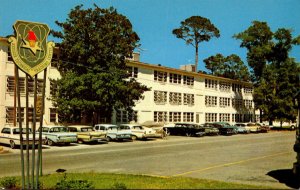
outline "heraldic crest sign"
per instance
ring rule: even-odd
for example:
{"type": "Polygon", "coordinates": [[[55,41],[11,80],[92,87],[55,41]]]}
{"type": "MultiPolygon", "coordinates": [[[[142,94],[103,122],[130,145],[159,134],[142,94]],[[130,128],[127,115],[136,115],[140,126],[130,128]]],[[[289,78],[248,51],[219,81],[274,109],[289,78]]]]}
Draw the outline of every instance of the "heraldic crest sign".
{"type": "Polygon", "coordinates": [[[15,63],[19,68],[32,77],[44,70],[50,63],[53,55],[53,47],[56,45],[52,42],[47,42],[47,38],[50,31],[48,25],[40,23],[29,22],[25,21],[16,21],[15,25],[14,23],[15,36],[8,39],[10,43],[10,48],[12,57],[15,63]]]}

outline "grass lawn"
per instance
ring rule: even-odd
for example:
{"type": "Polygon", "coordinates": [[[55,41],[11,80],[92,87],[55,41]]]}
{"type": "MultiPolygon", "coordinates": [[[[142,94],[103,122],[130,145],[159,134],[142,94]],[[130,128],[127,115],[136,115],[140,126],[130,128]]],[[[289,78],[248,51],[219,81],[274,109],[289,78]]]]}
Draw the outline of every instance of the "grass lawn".
{"type": "MultiPolygon", "coordinates": [[[[191,178],[181,177],[172,177],[168,178],[147,176],[141,175],[118,174],[98,173],[66,173],[66,181],[73,180],[86,180],[92,184],[94,189],[271,189],[270,187],[249,185],[209,180],[191,178]]],[[[55,185],[59,182],[64,178],[65,174],[53,174],[49,175],[41,176],[40,180],[42,184],[42,188],[47,189],[54,189],[55,185]]],[[[20,183],[20,177],[18,179],[18,187],[20,183]]],[[[5,178],[0,178],[0,185],[2,180],[5,178]]]]}

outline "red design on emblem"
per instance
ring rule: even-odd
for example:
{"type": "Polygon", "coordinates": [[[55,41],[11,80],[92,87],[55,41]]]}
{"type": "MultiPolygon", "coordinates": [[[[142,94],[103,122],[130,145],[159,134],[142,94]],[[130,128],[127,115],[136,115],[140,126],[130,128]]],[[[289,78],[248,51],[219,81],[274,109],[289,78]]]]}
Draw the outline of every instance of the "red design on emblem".
{"type": "Polygon", "coordinates": [[[31,30],[29,30],[28,35],[28,40],[30,44],[30,47],[35,47],[36,40],[36,36],[34,32],[31,30]]]}

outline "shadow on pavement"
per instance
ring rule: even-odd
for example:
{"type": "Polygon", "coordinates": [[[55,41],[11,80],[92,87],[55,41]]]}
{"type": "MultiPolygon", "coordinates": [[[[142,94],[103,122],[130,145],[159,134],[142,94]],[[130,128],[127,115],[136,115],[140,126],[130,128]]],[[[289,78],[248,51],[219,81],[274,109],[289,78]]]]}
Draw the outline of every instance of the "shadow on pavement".
{"type": "Polygon", "coordinates": [[[295,189],[299,189],[300,187],[300,176],[297,176],[293,174],[292,169],[281,169],[279,170],[274,170],[267,173],[268,176],[270,176],[289,187],[295,189]]]}

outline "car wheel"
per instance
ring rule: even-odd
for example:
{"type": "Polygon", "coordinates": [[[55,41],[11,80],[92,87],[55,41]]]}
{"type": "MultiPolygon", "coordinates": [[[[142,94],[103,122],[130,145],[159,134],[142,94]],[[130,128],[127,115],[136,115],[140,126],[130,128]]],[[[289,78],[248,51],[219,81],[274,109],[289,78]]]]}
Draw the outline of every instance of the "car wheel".
{"type": "Polygon", "coordinates": [[[134,135],[130,138],[134,141],[137,140],[137,136],[134,136],[134,135]]]}
{"type": "Polygon", "coordinates": [[[107,137],[107,142],[113,141],[112,140],[112,138],[111,137],[107,137]]]}
{"type": "Polygon", "coordinates": [[[187,132],[186,135],[187,137],[191,137],[192,136],[191,133],[187,132]]]}
{"type": "Polygon", "coordinates": [[[70,142],[65,142],[67,143],[63,143],[68,146],[69,144],[70,146],[70,142]]]}
{"type": "Polygon", "coordinates": [[[49,139],[48,138],[47,143],[49,146],[53,146],[54,144],[55,143],[51,140],[49,139]]]}
{"type": "Polygon", "coordinates": [[[11,149],[15,149],[16,147],[16,145],[14,141],[12,140],[11,139],[10,144],[11,149]]]}
{"type": "Polygon", "coordinates": [[[295,126],[292,125],[291,128],[291,130],[295,130],[295,126]]]}
{"type": "Polygon", "coordinates": [[[80,144],[83,144],[83,141],[82,140],[78,140],[79,145],[80,144]]]}

